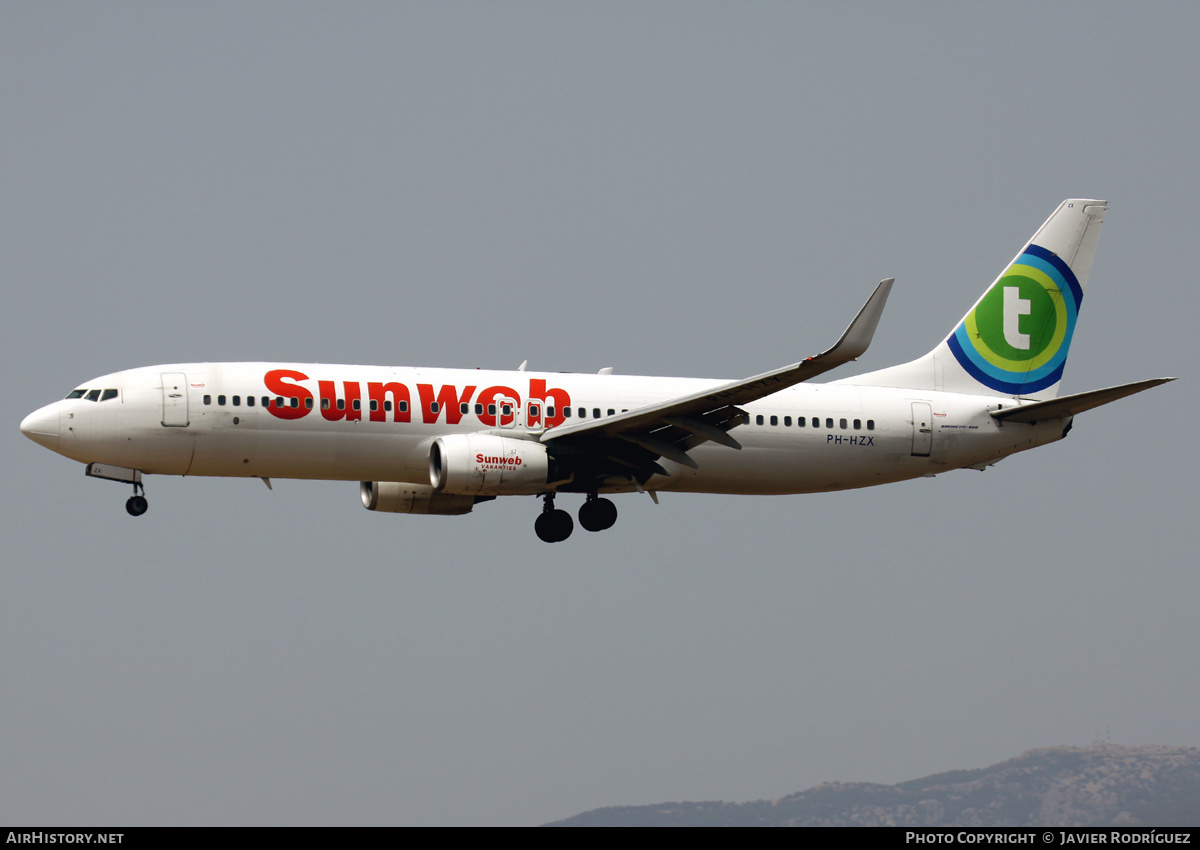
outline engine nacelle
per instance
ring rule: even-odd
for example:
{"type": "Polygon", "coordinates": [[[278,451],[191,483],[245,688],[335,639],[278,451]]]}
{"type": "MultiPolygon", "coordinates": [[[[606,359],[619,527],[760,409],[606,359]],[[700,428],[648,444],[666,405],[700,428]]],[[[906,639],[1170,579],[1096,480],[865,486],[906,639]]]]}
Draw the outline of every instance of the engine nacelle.
{"type": "Polygon", "coordinates": [[[435,440],[430,450],[430,476],[433,489],[439,493],[471,495],[497,495],[534,494],[544,491],[549,480],[551,461],[544,445],[533,441],[509,438],[487,433],[444,435],[435,440]]]}
{"type": "Polygon", "coordinates": [[[429,485],[400,482],[360,482],[360,493],[364,507],[373,511],[419,514],[459,515],[471,512],[476,501],[472,496],[435,493],[429,485]]]}

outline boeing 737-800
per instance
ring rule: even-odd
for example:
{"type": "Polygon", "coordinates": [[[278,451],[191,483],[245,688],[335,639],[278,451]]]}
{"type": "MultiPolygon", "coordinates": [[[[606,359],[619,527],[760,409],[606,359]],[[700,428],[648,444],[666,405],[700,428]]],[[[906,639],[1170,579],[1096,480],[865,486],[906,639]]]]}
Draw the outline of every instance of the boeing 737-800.
{"type": "Polygon", "coordinates": [[[544,542],[565,541],[575,526],[569,513],[554,506],[557,493],[583,494],[578,520],[588,532],[611,528],[618,512],[606,493],[663,491],[738,494],[797,494],[865,487],[961,468],[983,469],[1009,455],[1059,440],[1070,430],[1074,415],[1173,379],[1161,378],[1063,397],[1057,395],[1107,202],[1074,198],[1063,202],[943,341],[913,362],[820,385],[805,382],[864,353],[871,340],[893,283],[885,279],[832,348],[798,363],[738,381],[584,374],[264,363],[191,363],[137,368],[95,378],[24,419],[20,430],[37,443],[86,465],[86,475],[133,484],[126,510],[135,517],[147,511],[143,474],[282,478],[360,481],[361,501],[369,510],[419,514],[464,514],[499,495],[537,495],[544,503],[534,529],[544,542]]]}

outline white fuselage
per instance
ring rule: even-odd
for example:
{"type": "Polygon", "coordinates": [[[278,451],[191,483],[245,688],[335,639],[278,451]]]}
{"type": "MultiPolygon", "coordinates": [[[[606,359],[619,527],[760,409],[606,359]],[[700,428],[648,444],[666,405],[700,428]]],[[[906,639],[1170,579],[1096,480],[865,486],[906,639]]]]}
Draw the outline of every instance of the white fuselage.
{"type": "MultiPolygon", "coordinates": [[[[111,464],[154,474],[410,482],[428,485],[430,445],[442,435],[485,431],[530,440],[560,425],[601,418],[723,384],[706,379],[311,364],[243,363],[197,363],[143,367],[99,377],[81,386],[88,393],[51,404],[29,415],[22,427],[32,438],[63,455],[85,463],[111,464]]],[[[690,450],[696,469],[662,458],[666,476],[658,474],[645,483],[646,490],[744,494],[780,494],[828,491],[876,485],[963,467],[982,466],[1016,452],[1060,439],[1069,420],[1060,418],[1034,424],[997,422],[988,412],[1017,403],[1011,398],[829,383],[797,385],[743,406],[750,419],[733,430],[741,451],[709,441],[690,450]]],[[[631,479],[613,475],[598,490],[614,492],[636,489],[631,479]]]]}

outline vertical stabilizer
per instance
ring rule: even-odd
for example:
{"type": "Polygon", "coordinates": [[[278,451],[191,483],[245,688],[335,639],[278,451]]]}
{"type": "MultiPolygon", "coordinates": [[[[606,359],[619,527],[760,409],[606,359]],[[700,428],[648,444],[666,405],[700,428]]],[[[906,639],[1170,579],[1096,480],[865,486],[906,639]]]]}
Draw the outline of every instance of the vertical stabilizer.
{"type": "Polygon", "coordinates": [[[1006,395],[1045,400],[1056,397],[1108,202],[1100,200],[1067,199],[1054,212],[942,343],[923,357],[912,362],[848,379],[840,383],[991,395],[1006,395]]]}

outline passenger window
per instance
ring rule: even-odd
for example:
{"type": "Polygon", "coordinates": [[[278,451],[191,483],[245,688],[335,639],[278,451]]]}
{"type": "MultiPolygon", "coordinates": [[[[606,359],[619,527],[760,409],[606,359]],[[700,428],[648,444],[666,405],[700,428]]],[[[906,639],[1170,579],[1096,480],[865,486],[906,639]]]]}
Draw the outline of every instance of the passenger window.
{"type": "MultiPolygon", "coordinates": [[[[305,408],[308,410],[312,410],[314,407],[314,401],[312,397],[305,398],[305,408]]],[[[294,403],[297,399],[293,399],[294,403]]],[[[293,404],[293,408],[297,405],[293,404]]],[[[338,403],[341,404],[341,402],[338,403]]]]}
{"type": "Polygon", "coordinates": [[[855,430],[861,430],[862,426],[862,423],[860,419],[854,419],[853,426],[855,430]]]}
{"type": "Polygon", "coordinates": [[[601,411],[599,408],[595,408],[594,410],[593,408],[593,418],[597,418],[595,419],[601,418],[601,411]]]}
{"type": "Polygon", "coordinates": [[[586,409],[581,407],[582,408],[578,408],[577,413],[579,418],[586,418],[586,409]]]}
{"type": "Polygon", "coordinates": [[[607,416],[611,416],[615,415],[615,410],[613,409],[608,409],[607,412],[607,416]]]}
{"type": "Polygon", "coordinates": [[[501,408],[502,414],[504,416],[510,416],[512,413],[512,406],[509,404],[503,404],[501,408]]]}
{"type": "Polygon", "coordinates": [[[100,400],[103,401],[109,400],[118,397],[118,390],[114,389],[105,389],[102,395],[100,400]]]}
{"type": "Polygon", "coordinates": [[[826,428],[831,430],[834,426],[833,425],[833,419],[831,418],[827,418],[826,421],[826,428]]]}
{"type": "Polygon", "coordinates": [[[247,396],[246,400],[247,406],[251,407],[255,407],[255,397],[251,396],[247,396]]]}
{"type": "MultiPolygon", "coordinates": [[[[299,397],[290,397],[290,406],[295,409],[299,407],[299,397]]],[[[308,401],[309,401],[311,405],[311,397],[308,401]]]]}
{"type": "Polygon", "coordinates": [[[475,415],[482,415],[484,409],[482,404],[477,403],[475,406],[475,415]]]}
{"type": "Polygon", "coordinates": [[[392,408],[392,401],[389,399],[384,401],[384,409],[386,412],[390,412],[392,408]]]}
{"type": "Polygon", "coordinates": [[[797,426],[802,428],[806,426],[806,417],[797,417],[797,426]]]}
{"type": "Polygon", "coordinates": [[[408,412],[408,402],[405,400],[400,400],[397,404],[397,410],[400,412],[408,412]]]}
{"type": "Polygon", "coordinates": [[[875,424],[874,420],[867,420],[867,430],[874,430],[875,428],[875,424]]]}
{"type": "Polygon", "coordinates": [[[762,415],[757,415],[756,418],[756,424],[760,426],[764,424],[764,416],[762,415]]]}
{"type": "Polygon", "coordinates": [[[564,418],[570,418],[572,413],[572,409],[566,406],[563,410],[563,414],[564,418]]]}
{"type": "Polygon", "coordinates": [[[65,398],[69,400],[81,398],[87,393],[87,389],[75,389],[65,398]]]}
{"type": "Polygon", "coordinates": [[[497,407],[494,403],[488,405],[488,414],[491,416],[495,416],[497,411],[497,407]]]}
{"type": "Polygon", "coordinates": [[[546,416],[549,418],[553,418],[555,415],[555,408],[552,404],[546,407],[546,416]]]}
{"type": "Polygon", "coordinates": [[[345,400],[339,398],[336,405],[338,410],[345,410],[345,400]]]}
{"type": "Polygon", "coordinates": [[[839,421],[840,428],[843,430],[847,430],[848,424],[847,419],[841,418],[839,421]]]}
{"type": "Polygon", "coordinates": [[[470,406],[469,403],[460,403],[460,414],[465,415],[469,413],[470,406]]]}
{"type": "Polygon", "coordinates": [[[369,403],[369,409],[374,412],[378,410],[378,399],[371,399],[369,403]]]}
{"type": "Polygon", "coordinates": [[[431,413],[437,414],[439,410],[438,402],[434,401],[435,402],[430,402],[429,407],[431,413]]]}
{"type": "Polygon", "coordinates": [[[784,416],[784,425],[788,427],[792,426],[792,417],[788,416],[784,416]]]}
{"type": "Polygon", "coordinates": [[[212,396],[207,394],[203,396],[203,405],[211,405],[212,401],[212,396]]]}
{"type": "Polygon", "coordinates": [[[773,414],[770,418],[770,424],[773,426],[778,426],[778,416],[773,414]]]}
{"type": "MultiPolygon", "coordinates": [[[[352,409],[356,411],[361,411],[361,399],[355,399],[352,403],[352,409]]],[[[463,412],[466,413],[465,409],[463,412]]]]}
{"type": "Polygon", "coordinates": [[[814,428],[820,428],[820,422],[818,417],[812,417],[811,422],[811,426],[814,428]]]}
{"type": "Polygon", "coordinates": [[[529,407],[529,415],[536,418],[540,416],[539,410],[540,410],[538,405],[531,404],[529,407]]]}
{"type": "Polygon", "coordinates": [[[286,403],[285,397],[276,397],[276,408],[283,408],[286,403]]]}
{"type": "Polygon", "coordinates": [[[90,401],[97,402],[101,393],[101,389],[95,389],[89,391],[85,397],[85,399],[90,401]]]}
{"type": "Polygon", "coordinates": [[[321,398],[321,409],[326,410],[330,409],[331,404],[330,403],[330,399],[326,398],[321,398]]]}
{"type": "Polygon", "coordinates": [[[238,395],[234,395],[232,398],[232,406],[240,406],[241,401],[241,397],[238,395]]]}

